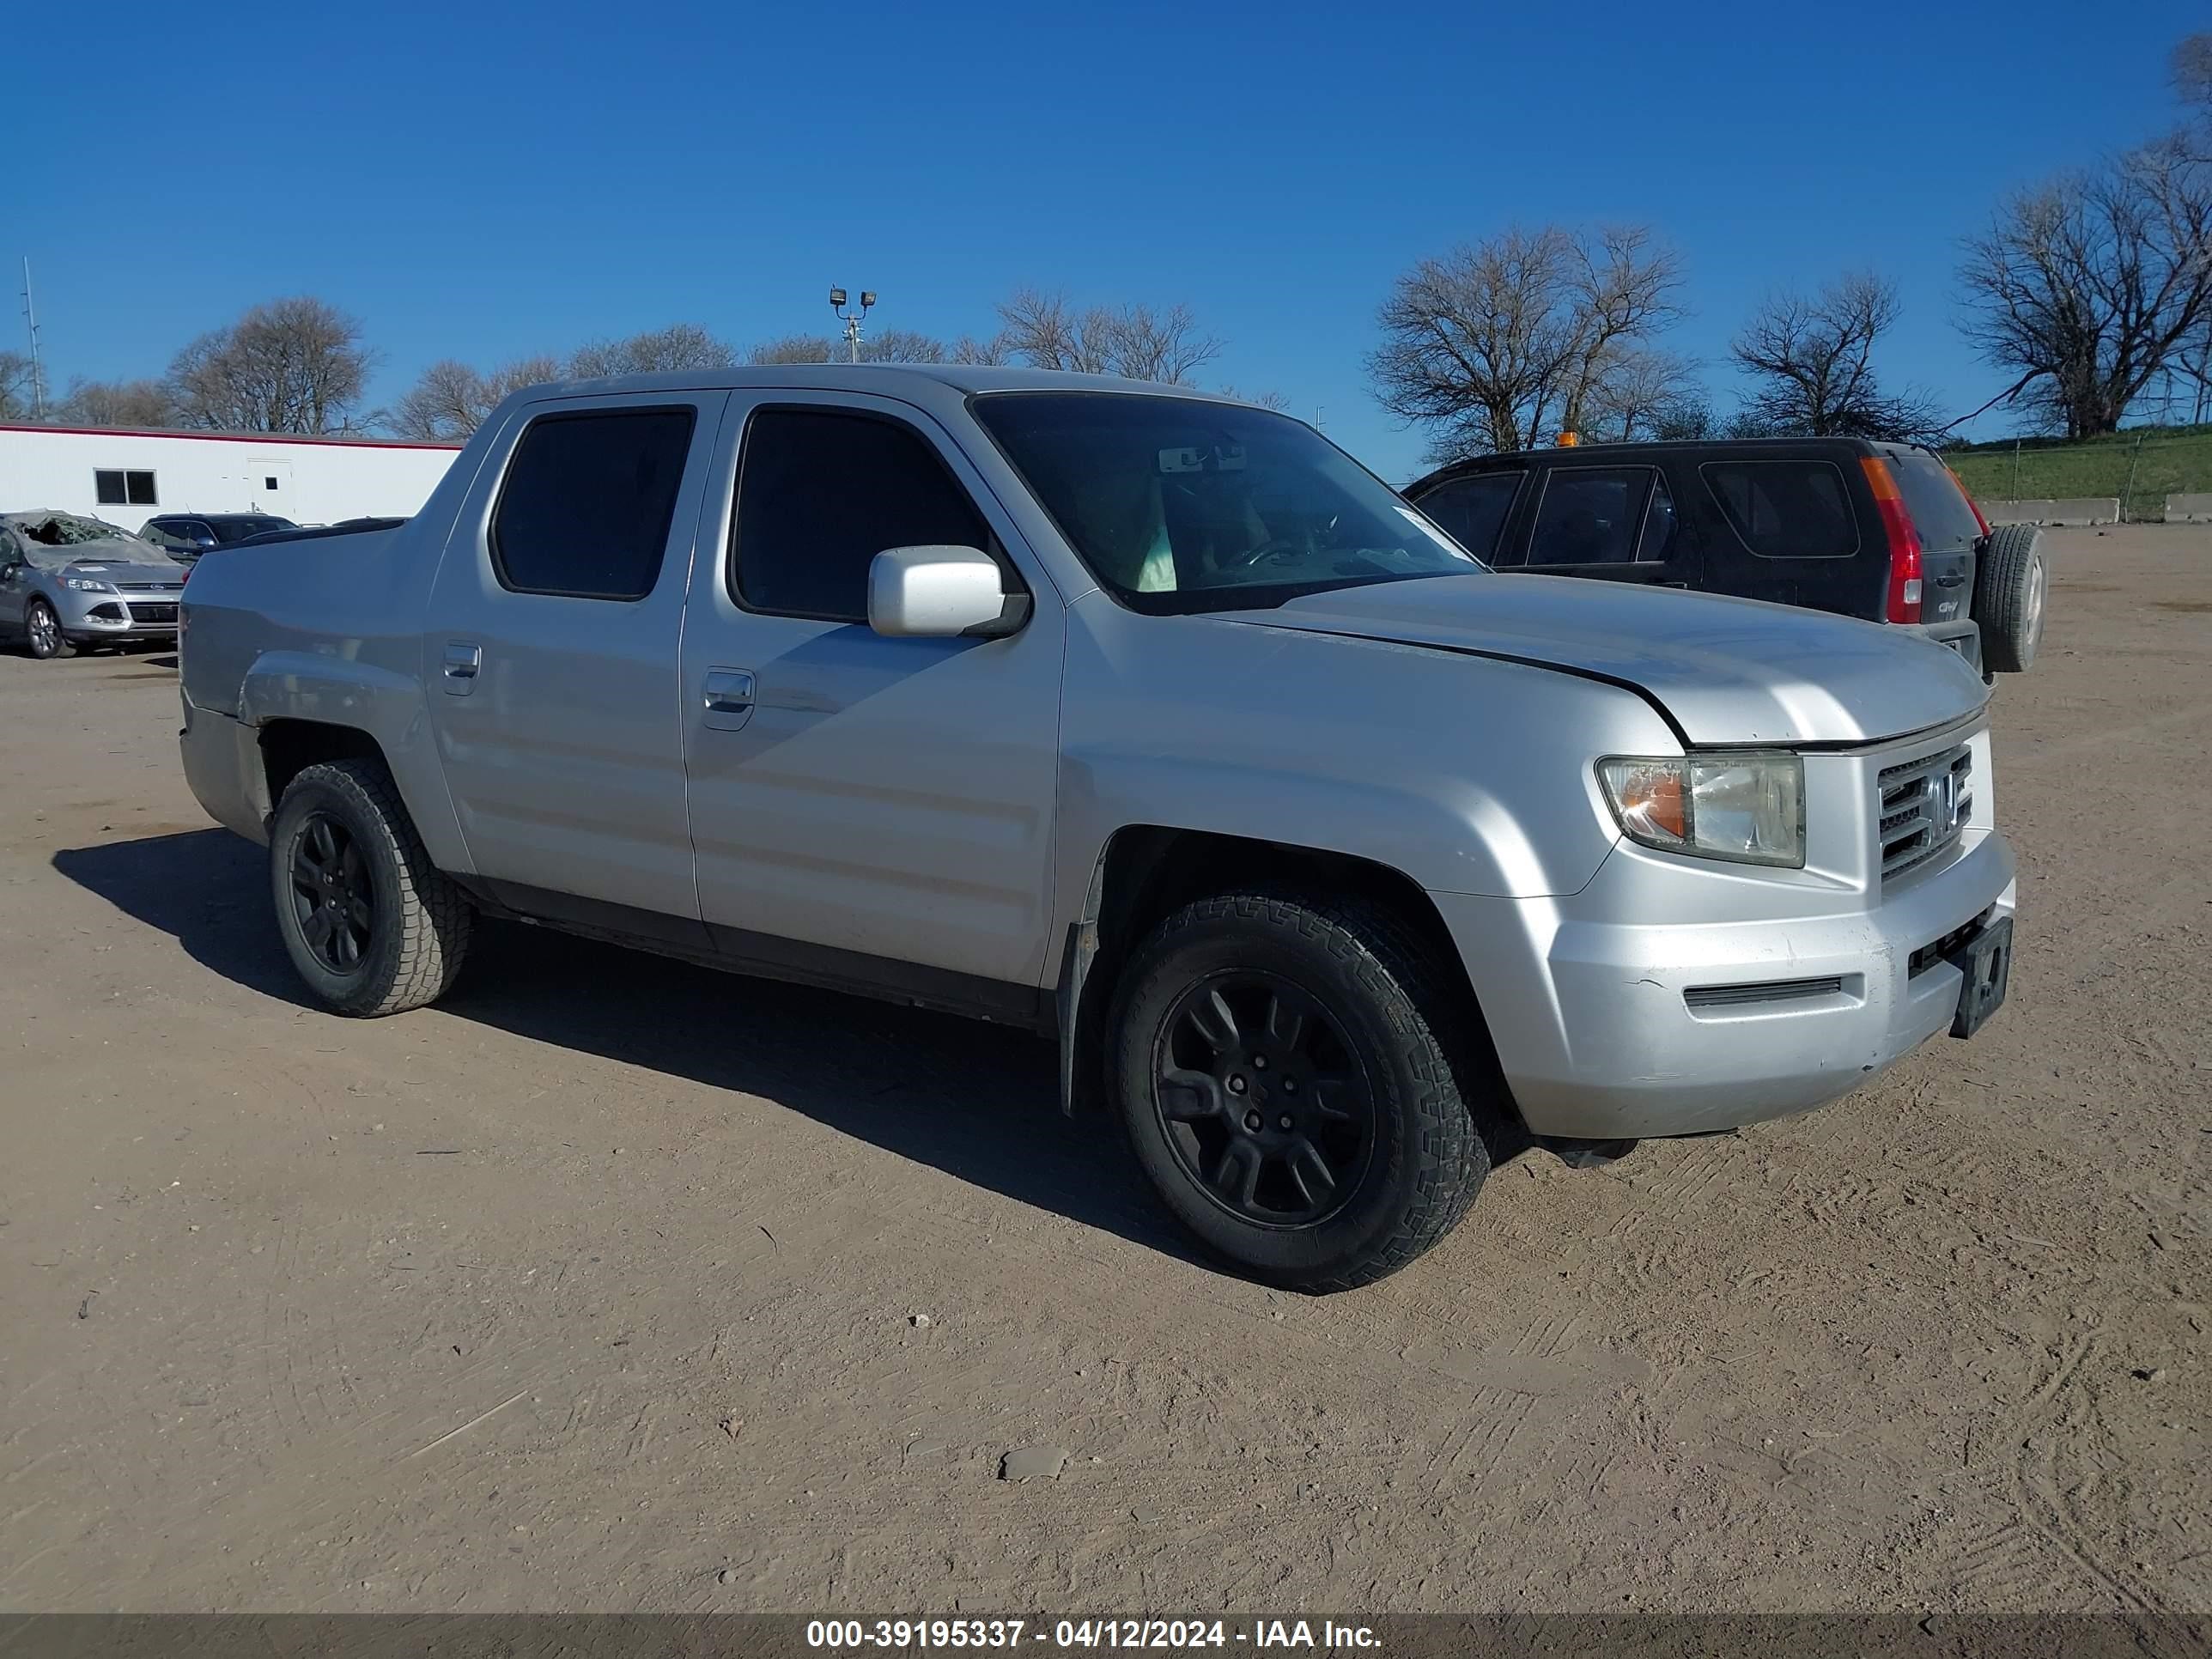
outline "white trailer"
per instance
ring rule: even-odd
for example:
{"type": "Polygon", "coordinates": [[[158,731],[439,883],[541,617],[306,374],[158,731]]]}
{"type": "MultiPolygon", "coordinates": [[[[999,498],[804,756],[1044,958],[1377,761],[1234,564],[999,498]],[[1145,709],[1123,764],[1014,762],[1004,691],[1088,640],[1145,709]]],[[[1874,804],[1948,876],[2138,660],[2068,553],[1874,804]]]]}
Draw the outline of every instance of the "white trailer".
{"type": "Polygon", "coordinates": [[[102,519],[133,531],[158,514],[263,512],[307,525],[364,517],[407,517],[419,510],[458,453],[459,446],[367,439],[70,427],[0,423],[0,512],[52,508],[102,519]]]}

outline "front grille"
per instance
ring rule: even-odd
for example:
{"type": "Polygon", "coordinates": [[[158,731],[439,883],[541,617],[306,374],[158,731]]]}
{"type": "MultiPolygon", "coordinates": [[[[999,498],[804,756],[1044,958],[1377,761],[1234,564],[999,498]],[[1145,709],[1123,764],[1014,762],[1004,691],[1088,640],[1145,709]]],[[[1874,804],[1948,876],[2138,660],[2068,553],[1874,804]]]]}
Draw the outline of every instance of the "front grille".
{"type": "Polygon", "coordinates": [[[1914,951],[1909,960],[1908,978],[1917,977],[1969,944],[1983,931],[1994,914],[1995,907],[1991,906],[1966,923],[1914,951]]]}
{"type": "Polygon", "coordinates": [[[173,592],[181,591],[182,584],[167,582],[118,582],[113,584],[120,592],[173,592]]]}
{"type": "Polygon", "coordinates": [[[130,607],[131,620],[141,623],[173,623],[177,620],[179,606],[173,603],[153,603],[134,602],[130,607]]]}
{"type": "Polygon", "coordinates": [[[1924,863],[1956,842],[1971,813],[1971,750],[1964,744],[1882,769],[1879,775],[1879,834],[1881,872],[1885,880],[1924,863]]]}

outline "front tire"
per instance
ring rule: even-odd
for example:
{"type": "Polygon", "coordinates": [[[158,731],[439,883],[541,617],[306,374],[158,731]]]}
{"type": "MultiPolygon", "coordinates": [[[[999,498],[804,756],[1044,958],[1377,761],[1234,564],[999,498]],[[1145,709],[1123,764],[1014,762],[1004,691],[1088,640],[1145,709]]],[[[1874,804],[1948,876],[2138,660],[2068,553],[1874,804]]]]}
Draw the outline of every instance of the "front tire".
{"type": "Polygon", "coordinates": [[[57,613],[45,599],[34,597],[27,601],[23,617],[28,651],[35,659],[50,660],[71,657],[76,649],[62,631],[57,613]]]}
{"type": "Polygon", "coordinates": [[[1171,1212],[1204,1247],[1258,1280],[1312,1292],[1346,1290],[1395,1273],[1446,1236],[1472,1204],[1491,1166],[1481,1126],[1499,1114],[1503,1090],[1470,1054],[1455,1067],[1445,1036],[1456,1018],[1449,976],[1409,930],[1382,907],[1276,891],[1243,891],[1195,902],[1171,915],[1132,958],[1110,1031],[1112,1086],[1134,1155],[1171,1212]]]}
{"type": "Polygon", "coordinates": [[[458,886],[434,867],[387,771],[374,761],[349,760],[307,766],[288,785],[271,827],[270,870],[279,930],[295,967],[313,993],[337,1012],[357,1017],[383,1016],[426,1006],[445,993],[458,973],[471,936],[473,911],[458,886]]]}

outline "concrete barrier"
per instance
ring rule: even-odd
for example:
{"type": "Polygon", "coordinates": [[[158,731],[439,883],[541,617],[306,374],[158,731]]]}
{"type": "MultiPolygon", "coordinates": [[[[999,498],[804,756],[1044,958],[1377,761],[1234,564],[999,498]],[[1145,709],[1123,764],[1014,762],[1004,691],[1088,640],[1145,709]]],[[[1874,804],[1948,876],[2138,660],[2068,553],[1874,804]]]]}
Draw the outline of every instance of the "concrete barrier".
{"type": "Polygon", "coordinates": [[[2166,501],[2165,520],[2169,523],[2184,522],[2192,523],[2212,522],[2212,493],[2178,493],[2168,495],[2166,501]]]}
{"type": "Polygon", "coordinates": [[[1993,525],[2026,523],[2056,526],[2109,525],[2118,521],[2119,504],[2118,498],[2070,498],[2053,500],[2005,501],[1984,501],[1979,503],[1988,521],[1993,525]]]}

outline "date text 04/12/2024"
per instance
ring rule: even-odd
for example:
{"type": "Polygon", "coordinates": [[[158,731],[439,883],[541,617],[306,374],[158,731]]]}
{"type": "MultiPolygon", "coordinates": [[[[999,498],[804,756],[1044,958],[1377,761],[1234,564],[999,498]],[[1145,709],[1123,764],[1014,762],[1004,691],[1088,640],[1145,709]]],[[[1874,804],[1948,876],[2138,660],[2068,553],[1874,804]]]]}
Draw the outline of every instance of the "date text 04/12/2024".
{"type": "Polygon", "coordinates": [[[1380,1640],[1370,1626],[1302,1619],[1253,1620],[1249,1626],[1236,1626],[1223,1620],[1097,1619],[1037,1620],[963,1618],[960,1619],[819,1620],[809,1621],[805,1636],[809,1647],[827,1649],[1015,1648],[1028,1643],[1045,1643],[1060,1649],[1188,1650],[1243,1645],[1256,1649],[1328,1652],[1376,1648],[1380,1640]]]}

